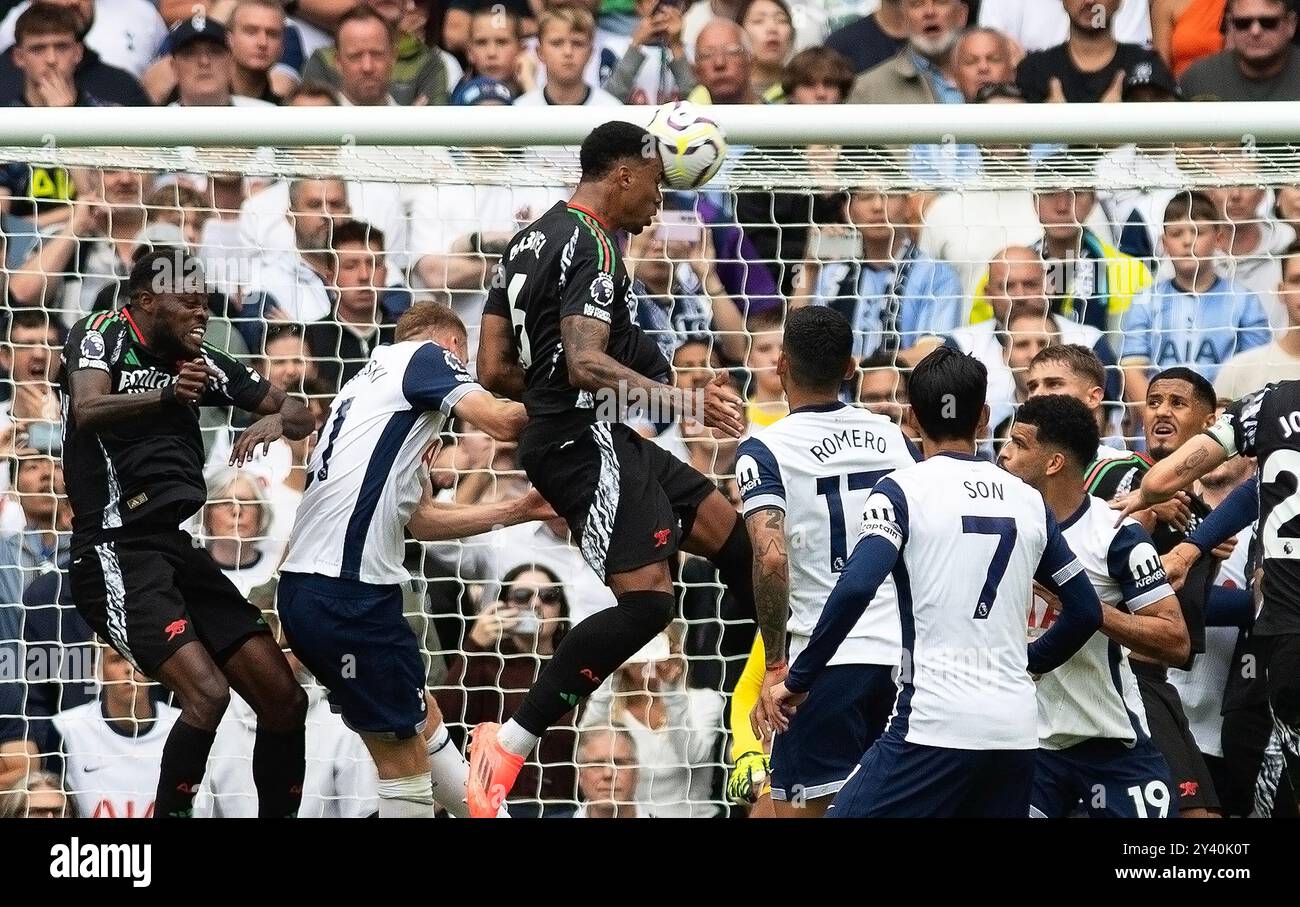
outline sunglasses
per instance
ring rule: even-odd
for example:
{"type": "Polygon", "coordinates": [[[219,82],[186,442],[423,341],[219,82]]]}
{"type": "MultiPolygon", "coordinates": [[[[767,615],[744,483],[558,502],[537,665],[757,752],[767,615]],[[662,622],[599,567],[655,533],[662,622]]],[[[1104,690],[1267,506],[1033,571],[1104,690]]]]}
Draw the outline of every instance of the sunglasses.
{"type": "Polygon", "coordinates": [[[1278,28],[1283,20],[1283,16],[1242,16],[1240,17],[1231,17],[1230,21],[1234,30],[1244,32],[1249,31],[1254,24],[1258,23],[1262,31],[1272,31],[1278,28]]]}
{"type": "Polygon", "coordinates": [[[513,587],[506,598],[509,604],[519,606],[529,605],[535,596],[545,605],[554,606],[561,605],[563,600],[562,591],[558,588],[537,589],[529,587],[513,587]]]}

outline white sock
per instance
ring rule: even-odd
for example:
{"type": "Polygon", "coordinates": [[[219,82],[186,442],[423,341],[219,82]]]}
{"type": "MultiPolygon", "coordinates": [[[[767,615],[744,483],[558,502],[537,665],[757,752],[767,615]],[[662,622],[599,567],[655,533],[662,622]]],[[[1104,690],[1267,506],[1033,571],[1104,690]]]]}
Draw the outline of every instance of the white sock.
{"type": "Polygon", "coordinates": [[[427,750],[430,758],[432,790],[434,800],[456,818],[468,818],[469,814],[465,798],[468,770],[468,763],[451,740],[446,725],[442,724],[427,743],[427,750]]]}
{"type": "Polygon", "coordinates": [[[526,758],[536,746],[540,738],[525,729],[514,720],[510,718],[500,729],[498,733],[498,742],[506,751],[526,758]]]}
{"type": "Polygon", "coordinates": [[[427,774],[395,779],[380,779],[378,783],[379,818],[432,818],[434,814],[431,777],[427,774]]]}
{"type": "MultiPolygon", "coordinates": [[[[427,750],[430,757],[432,788],[434,800],[456,818],[469,818],[465,794],[469,766],[461,753],[452,743],[445,724],[439,726],[433,737],[427,741],[427,750]]],[[[498,818],[510,818],[504,802],[498,811],[498,818]]]]}

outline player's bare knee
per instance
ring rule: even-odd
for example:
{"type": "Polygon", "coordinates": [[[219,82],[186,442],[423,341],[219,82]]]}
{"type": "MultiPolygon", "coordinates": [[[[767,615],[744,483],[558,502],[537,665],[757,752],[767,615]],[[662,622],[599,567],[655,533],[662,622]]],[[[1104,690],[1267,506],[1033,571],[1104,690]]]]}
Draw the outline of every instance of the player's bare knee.
{"type": "Polygon", "coordinates": [[[424,737],[419,735],[399,740],[379,735],[362,734],[362,740],[375,763],[378,776],[381,780],[390,780],[426,774],[430,771],[430,759],[424,737]]]}
{"type": "Polygon", "coordinates": [[[182,714],[188,723],[206,730],[215,730],[230,703],[231,695],[230,689],[224,678],[219,673],[215,673],[194,679],[189,689],[181,693],[182,714]]]}

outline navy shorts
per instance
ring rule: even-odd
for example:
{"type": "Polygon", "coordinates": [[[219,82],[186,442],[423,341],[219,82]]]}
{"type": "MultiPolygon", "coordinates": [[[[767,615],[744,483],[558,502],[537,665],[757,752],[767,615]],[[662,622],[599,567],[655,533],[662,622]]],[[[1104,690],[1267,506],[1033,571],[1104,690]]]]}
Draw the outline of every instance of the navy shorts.
{"type": "Polygon", "coordinates": [[[1036,750],[961,750],[910,743],[902,739],[899,733],[890,729],[875,742],[835,798],[826,814],[827,818],[1022,818],[1028,816],[1036,750]]]}
{"type": "Polygon", "coordinates": [[[426,716],[425,671],[417,640],[403,614],[403,597],[400,585],[382,585],[286,572],[281,575],[277,595],[278,613],[292,651],[328,690],[331,706],[354,731],[405,739],[422,732],[426,716]]]}
{"type": "Polygon", "coordinates": [[[1147,738],[1142,738],[1130,749],[1122,741],[1107,739],[1088,740],[1063,750],[1039,749],[1035,758],[1032,800],[1033,816],[1049,818],[1069,817],[1080,804],[1092,818],[1175,818],[1178,814],[1171,773],[1164,757],[1147,738]]]}
{"type": "Polygon", "coordinates": [[[772,799],[777,800],[810,800],[837,794],[868,748],[883,734],[897,695],[893,667],[884,665],[845,664],[830,666],[820,673],[790,723],[789,729],[775,737],[772,752],[772,799]]]}

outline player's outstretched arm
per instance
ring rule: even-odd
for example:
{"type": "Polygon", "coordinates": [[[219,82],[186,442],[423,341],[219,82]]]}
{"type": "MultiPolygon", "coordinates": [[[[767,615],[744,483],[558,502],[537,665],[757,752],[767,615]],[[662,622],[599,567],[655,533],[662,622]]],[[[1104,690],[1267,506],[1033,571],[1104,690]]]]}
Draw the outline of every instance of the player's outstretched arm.
{"type": "Polygon", "coordinates": [[[215,373],[200,359],[182,363],[176,383],[152,391],[136,394],[112,394],[111,375],[106,369],[86,368],[73,371],[70,376],[71,406],[72,414],[78,428],[92,431],[155,414],[164,407],[197,404],[203,395],[208,378],[215,373]]]}
{"type": "Polygon", "coordinates": [[[493,529],[531,521],[552,519],[557,515],[534,488],[522,497],[486,504],[463,504],[435,501],[427,474],[421,473],[424,496],[408,522],[407,529],[414,538],[421,541],[443,541],[461,539],[487,532],[493,529]]]}
{"type": "Polygon", "coordinates": [[[497,441],[516,441],[527,422],[525,407],[521,404],[510,400],[497,399],[486,393],[470,393],[460,399],[453,407],[453,412],[457,417],[462,418],[497,441]]]}
{"type": "Polygon", "coordinates": [[[519,363],[513,332],[513,327],[509,318],[490,312],[484,312],[480,324],[479,344],[476,362],[479,383],[489,391],[512,400],[522,400],[526,385],[524,368],[519,363]]]}
{"type": "Polygon", "coordinates": [[[283,437],[295,441],[305,439],[315,428],[314,418],[303,402],[273,385],[269,385],[267,391],[252,412],[263,417],[239,435],[233,446],[230,461],[231,465],[240,466],[252,459],[260,443],[263,455],[268,453],[272,442],[283,437]]]}
{"type": "Polygon", "coordinates": [[[751,712],[750,721],[753,731],[765,740],[770,740],[780,711],[771,694],[775,686],[786,678],[785,641],[789,610],[789,567],[785,533],[785,512],[778,508],[770,507],[752,513],[746,517],[753,553],[753,587],[759,634],[765,656],[764,670],[758,700],[751,712]]]}
{"type": "Polygon", "coordinates": [[[1153,466],[1143,477],[1140,488],[1115,500],[1111,506],[1120,512],[1115,525],[1119,525],[1125,517],[1169,500],[1179,491],[1213,470],[1227,459],[1228,455],[1221,443],[1207,434],[1201,434],[1187,442],[1171,455],[1153,466]]]}
{"type": "Polygon", "coordinates": [[[1102,633],[1140,655],[1173,666],[1185,665],[1191,653],[1189,635],[1177,597],[1171,594],[1135,613],[1129,613],[1108,605],[1102,608],[1102,633]]]}
{"type": "MultiPolygon", "coordinates": [[[[686,410],[681,390],[655,381],[622,364],[606,352],[611,327],[602,320],[581,315],[568,315],[561,320],[561,331],[570,382],[574,387],[594,393],[615,393],[625,400],[634,389],[647,400],[652,400],[660,413],[681,414],[686,410]]],[[[715,380],[705,390],[704,425],[721,429],[732,437],[740,437],[746,428],[741,416],[743,405],[738,395],[715,380]]]]}

